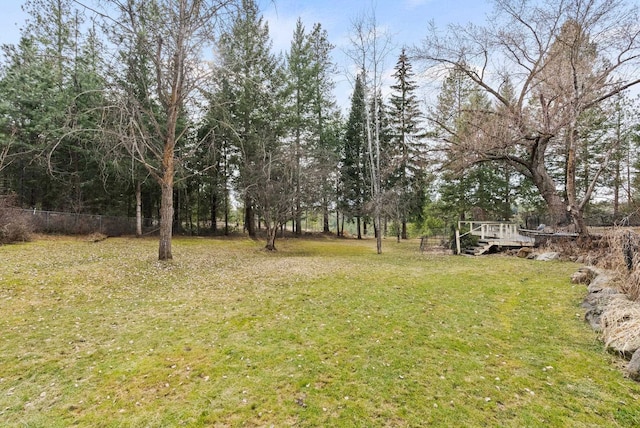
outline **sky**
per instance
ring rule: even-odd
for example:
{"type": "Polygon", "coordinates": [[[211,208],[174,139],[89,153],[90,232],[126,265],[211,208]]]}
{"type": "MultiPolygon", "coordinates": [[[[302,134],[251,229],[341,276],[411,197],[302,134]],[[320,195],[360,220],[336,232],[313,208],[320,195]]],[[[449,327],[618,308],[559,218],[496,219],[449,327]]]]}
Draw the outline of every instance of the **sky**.
{"type": "MultiPolygon", "coordinates": [[[[335,93],[337,101],[344,111],[348,108],[352,87],[354,63],[343,53],[349,49],[349,37],[354,21],[360,17],[374,13],[379,26],[389,34],[393,46],[385,61],[384,68],[383,94],[387,95],[393,82],[391,77],[402,47],[410,48],[419,44],[426,35],[430,21],[444,31],[449,24],[466,24],[470,22],[481,24],[492,10],[492,6],[489,0],[317,0],[259,0],[264,16],[269,21],[269,28],[275,51],[288,51],[297,19],[300,17],[306,29],[310,30],[315,22],[319,22],[327,32],[331,43],[335,45],[333,56],[338,67],[337,84],[335,93]]],[[[437,87],[423,85],[422,96],[425,100],[433,99],[437,87]]],[[[419,66],[414,63],[414,71],[419,73],[419,66]]]]}
{"type": "MultiPolygon", "coordinates": [[[[349,36],[354,20],[373,11],[379,26],[389,34],[393,46],[385,61],[385,74],[389,80],[402,46],[412,47],[419,44],[426,34],[429,23],[433,21],[437,27],[443,30],[450,24],[482,23],[492,8],[489,0],[300,0],[258,0],[263,16],[268,21],[275,52],[284,52],[289,49],[296,22],[299,17],[309,32],[314,23],[320,23],[327,32],[331,43],[335,45],[333,56],[338,68],[336,96],[339,106],[346,108],[351,89],[350,67],[354,66],[344,53],[349,44],[349,36]]],[[[0,0],[0,44],[14,44],[19,41],[20,30],[28,16],[21,11],[22,0],[0,0]]]]}

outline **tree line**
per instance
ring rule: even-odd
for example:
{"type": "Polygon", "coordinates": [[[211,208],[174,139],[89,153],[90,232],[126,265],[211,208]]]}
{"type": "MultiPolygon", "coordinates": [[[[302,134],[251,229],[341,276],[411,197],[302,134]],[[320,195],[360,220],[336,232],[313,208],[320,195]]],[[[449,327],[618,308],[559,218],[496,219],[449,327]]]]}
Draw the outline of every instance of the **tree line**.
{"type": "Polygon", "coordinates": [[[172,259],[171,237],[180,228],[195,233],[229,233],[237,222],[252,237],[264,230],[267,248],[274,251],[277,234],[287,222],[295,234],[302,234],[304,217],[318,216],[324,232],[344,233],[344,222],[351,223],[359,239],[372,227],[380,253],[384,233],[407,239],[412,226],[419,233],[465,218],[509,220],[522,210],[545,214],[554,225],[572,224],[576,231],[586,233],[585,215],[605,202],[618,217],[635,211],[638,187],[638,114],[629,90],[639,83],[637,72],[640,59],[637,6],[621,1],[572,0],[535,3],[511,0],[494,0],[495,12],[487,26],[453,26],[444,32],[431,27],[421,45],[396,51],[373,13],[353,21],[347,55],[353,62],[351,103],[343,114],[335,99],[337,68],[328,33],[319,22],[308,28],[298,19],[288,51],[274,53],[269,28],[254,0],[109,0],[101,3],[66,0],[28,0],[23,7],[29,16],[18,44],[2,46],[4,57],[0,67],[0,193],[15,194],[20,205],[32,208],[115,215],[136,215],[140,234],[144,217],[159,219],[159,260],[172,259]],[[425,82],[439,86],[434,100],[420,99],[419,88],[425,82]],[[391,76],[384,75],[389,57],[397,59],[391,76]]]}

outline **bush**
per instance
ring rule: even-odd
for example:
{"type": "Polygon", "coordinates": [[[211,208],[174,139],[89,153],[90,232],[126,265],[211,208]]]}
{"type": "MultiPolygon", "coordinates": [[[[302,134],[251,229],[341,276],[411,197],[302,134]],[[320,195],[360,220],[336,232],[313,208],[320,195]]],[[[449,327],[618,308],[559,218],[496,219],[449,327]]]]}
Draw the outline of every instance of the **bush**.
{"type": "Polygon", "coordinates": [[[0,244],[29,241],[33,229],[33,225],[30,216],[17,208],[15,196],[0,196],[0,244]]]}

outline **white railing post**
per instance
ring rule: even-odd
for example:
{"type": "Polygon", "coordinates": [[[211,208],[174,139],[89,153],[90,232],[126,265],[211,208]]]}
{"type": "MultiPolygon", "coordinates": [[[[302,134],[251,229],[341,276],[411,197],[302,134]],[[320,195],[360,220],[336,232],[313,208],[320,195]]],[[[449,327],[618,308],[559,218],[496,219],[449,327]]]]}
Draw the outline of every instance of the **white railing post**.
{"type": "Polygon", "coordinates": [[[460,231],[458,227],[455,232],[456,246],[458,256],[459,255],[461,254],[461,250],[460,235],[460,231]]]}

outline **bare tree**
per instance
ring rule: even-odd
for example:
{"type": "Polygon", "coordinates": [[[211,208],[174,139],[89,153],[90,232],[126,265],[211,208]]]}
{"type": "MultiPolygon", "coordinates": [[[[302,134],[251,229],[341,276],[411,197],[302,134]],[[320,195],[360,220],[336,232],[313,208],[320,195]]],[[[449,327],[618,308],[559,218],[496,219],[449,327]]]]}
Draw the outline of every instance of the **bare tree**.
{"type": "Polygon", "coordinates": [[[234,0],[154,0],[150,1],[134,0],[107,0],[107,10],[117,10],[121,16],[115,20],[107,17],[113,40],[123,47],[120,58],[127,66],[116,71],[124,71],[124,76],[119,81],[120,102],[115,105],[119,122],[118,136],[136,161],[140,162],[161,187],[159,260],[172,259],[171,243],[174,212],[173,201],[174,185],[179,149],[191,129],[186,125],[187,109],[195,104],[198,87],[209,78],[202,60],[204,47],[212,45],[225,10],[234,4],[234,0]]]}
{"type": "Polygon", "coordinates": [[[253,183],[247,191],[255,202],[256,211],[264,221],[267,233],[266,251],[276,251],[275,242],[279,228],[290,218],[292,208],[296,207],[295,194],[295,175],[297,168],[297,164],[285,150],[289,149],[282,146],[273,149],[263,145],[261,149],[262,155],[252,172],[253,178],[253,183]]]}
{"type": "Polygon", "coordinates": [[[576,167],[582,117],[624,90],[638,84],[637,68],[640,64],[640,31],[637,6],[622,0],[553,0],[542,3],[528,0],[495,0],[495,13],[486,27],[470,26],[452,26],[443,38],[434,27],[415,54],[429,67],[461,71],[480,89],[492,97],[497,108],[469,113],[465,136],[457,135],[443,123],[435,122],[447,135],[442,140],[444,148],[460,167],[490,161],[504,161],[533,181],[545,201],[556,224],[574,223],[578,232],[586,233],[583,211],[603,170],[608,166],[611,149],[602,153],[585,189],[576,189],[576,167]],[[507,81],[515,87],[515,97],[509,98],[502,94],[501,87],[507,81]],[[555,176],[551,166],[555,162],[563,165],[564,174],[555,176]]]}
{"type": "Polygon", "coordinates": [[[358,69],[358,73],[365,92],[365,129],[368,153],[371,192],[373,207],[374,226],[376,233],[377,251],[379,255],[382,251],[382,241],[381,218],[382,213],[381,170],[380,157],[381,159],[379,110],[383,108],[378,95],[381,91],[382,79],[382,73],[384,69],[384,61],[391,49],[390,37],[379,27],[374,12],[368,15],[364,15],[353,21],[351,32],[351,49],[347,52],[358,69]]]}

